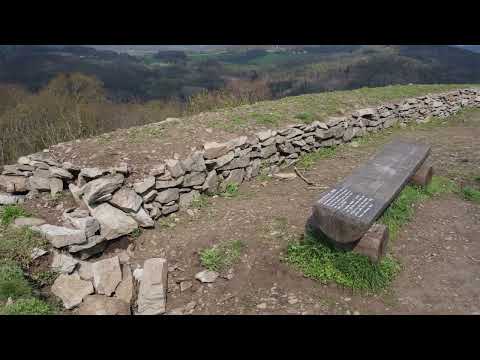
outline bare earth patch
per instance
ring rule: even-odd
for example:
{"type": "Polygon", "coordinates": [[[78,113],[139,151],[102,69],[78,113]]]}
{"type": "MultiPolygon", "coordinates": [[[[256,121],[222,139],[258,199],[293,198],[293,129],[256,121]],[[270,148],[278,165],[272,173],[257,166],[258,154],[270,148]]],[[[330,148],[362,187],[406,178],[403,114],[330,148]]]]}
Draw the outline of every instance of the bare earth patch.
{"type": "MultiPolygon", "coordinates": [[[[238,195],[232,198],[218,197],[209,199],[209,204],[193,213],[182,212],[165,220],[154,231],[146,231],[135,241],[134,262],[142,265],[145,259],[157,256],[166,256],[170,266],[167,312],[188,306],[186,313],[201,314],[334,314],[357,313],[364,314],[443,313],[468,314],[480,312],[480,205],[467,201],[454,194],[443,195],[420,203],[415,210],[414,220],[403,227],[398,236],[389,243],[389,252],[402,263],[402,271],[388,291],[374,295],[364,295],[330,284],[322,284],[305,278],[280,260],[289,240],[303,235],[306,218],[310,215],[311,207],[321,190],[309,186],[298,177],[288,180],[258,178],[251,182],[242,184],[238,195]],[[202,284],[194,279],[195,274],[202,270],[198,254],[201,250],[224,241],[240,240],[245,246],[239,261],[232,266],[233,271],[224,273],[212,284],[202,284]],[[186,280],[193,281],[193,286],[181,292],[179,283],[186,280]]],[[[393,136],[403,136],[432,144],[431,160],[437,175],[446,176],[461,184],[478,174],[480,167],[480,111],[476,110],[447,125],[425,125],[413,129],[393,130],[357,147],[344,146],[331,158],[320,160],[304,174],[319,186],[331,186],[346,176],[393,136]]]]}

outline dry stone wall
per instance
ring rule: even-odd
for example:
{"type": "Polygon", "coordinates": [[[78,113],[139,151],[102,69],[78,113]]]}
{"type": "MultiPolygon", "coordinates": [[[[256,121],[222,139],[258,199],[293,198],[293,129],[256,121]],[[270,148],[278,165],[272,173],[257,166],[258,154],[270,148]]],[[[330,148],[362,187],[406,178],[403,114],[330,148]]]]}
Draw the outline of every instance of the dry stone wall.
{"type": "Polygon", "coordinates": [[[59,163],[46,151],[22,157],[17,164],[4,166],[0,178],[0,205],[21,203],[27,198],[33,198],[40,192],[49,192],[53,195],[68,188],[78,205],[78,209],[67,209],[63,214],[64,227],[45,224],[34,227],[50,241],[53,247],[67,251],[83,260],[104,250],[106,242],[133,232],[139,227],[147,228],[155,226],[155,220],[189,206],[200,193],[213,194],[224,191],[231,184],[240,184],[253,178],[262,173],[274,173],[295,163],[301,155],[323,148],[350,142],[356,138],[391,127],[396,123],[422,122],[432,116],[445,117],[454,114],[464,107],[480,107],[480,89],[463,89],[446,93],[422,96],[395,103],[357,110],[346,116],[329,118],[326,122],[315,121],[310,124],[296,124],[275,130],[265,130],[249,136],[241,136],[224,143],[209,142],[204,144],[203,150],[194,152],[187,159],[169,159],[160,164],[153,164],[148,177],[133,184],[128,183],[129,168],[123,164],[108,169],[92,168],[81,168],[67,162],[59,163]]]}

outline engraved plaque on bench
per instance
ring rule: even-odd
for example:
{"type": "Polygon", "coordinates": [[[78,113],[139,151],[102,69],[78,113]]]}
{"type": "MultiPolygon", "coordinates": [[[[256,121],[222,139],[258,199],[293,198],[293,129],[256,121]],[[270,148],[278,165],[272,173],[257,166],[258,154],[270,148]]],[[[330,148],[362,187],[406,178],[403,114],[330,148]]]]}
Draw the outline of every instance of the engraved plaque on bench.
{"type": "Polygon", "coordinates": [[[357,241],[366,233],[375,220],[379,218],[383,212],[396,197],[423,163],[430,152],[430,146],[411,142],[404,140],[396,139],[389,143],[378,153],[371,158],[343,181],[332,189],[323,193],[313,206],[312,225],[320,230],[328,237],[336,242],[345,244],[357,241]]]}

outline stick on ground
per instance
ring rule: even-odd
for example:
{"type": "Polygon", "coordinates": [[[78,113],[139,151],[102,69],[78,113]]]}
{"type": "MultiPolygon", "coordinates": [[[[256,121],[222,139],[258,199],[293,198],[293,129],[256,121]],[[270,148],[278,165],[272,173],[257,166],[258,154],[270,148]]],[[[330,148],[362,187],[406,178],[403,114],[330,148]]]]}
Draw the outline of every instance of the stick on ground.
{"type": "Polygon", "coordinates": [[[297,175],[305,182],[309,185],[316,186],[316,184],[310,181],[303,176],[295,166],[294,169],[294,170],[297,175]]]}

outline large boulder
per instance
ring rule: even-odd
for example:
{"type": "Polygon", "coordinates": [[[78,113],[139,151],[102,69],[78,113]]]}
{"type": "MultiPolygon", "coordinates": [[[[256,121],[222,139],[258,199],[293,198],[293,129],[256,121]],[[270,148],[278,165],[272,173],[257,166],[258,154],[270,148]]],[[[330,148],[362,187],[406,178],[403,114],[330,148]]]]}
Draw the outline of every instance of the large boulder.
{"type": "Polygon", "coordinates": [[[114,193],[113,197],[109,202],[116,207],[126,212],[137,212],[140,208],[143,202],[142,197],[138,195],[135,191],[127,188],[122,188],[114,193]]]}
{"type": "Polygon", "coordinates": [[[85,243],[87,240],[84,231],[75,229],[66,228],[48,224],[46,224],[39,226],[33,226],[32,229],[37,231],[41,233],[55,248],[60,248],[72,245],[85,243]]]}
{"type": "Polygon", "coordinates": [[[131,315],[131,310],[129,304],[119,299],[114,298],[101,295],[89,295],[84,299],[83,303],[79,306],[77,314],[80,315],[131,315]]]}
{"type": "Polygon", "coordinates": [[[62,274],[57,278],[51,288],[52,293],[61,299],[65,308],[67,309],[71,309],[79,305],[86,296],[94,292],[94,288],[91,282],[82,280],[78,274],[79,273],[75,273],[71,275],[66,275],[62,274]]]}
{"type": "Polygon", "coordinates": [[[140,284],[137,303],[138,307],[137,311],[137,315],[156,315],[163,314],[166,310],[167,277],[168,270],[167,265],[167,260],[160,258],[153,258],[145,261],[144,265],[142,278],[140,284]]]}
{"type": "Polygon", "coordinates": [[[88,205],[92,205],[100,201],[106,196],[112,193],[123,185],[124,179],[124,175],[120,174],[106,176],[93,180],[82,187],[83,193],[83,198],[88,205]]]}
{"type": "Polygon", "coordinates": [[[110,296],[114,293],[116,288],[122,279],[122,274],[118,257],[117,256],[110,258],[106,259],[95,262],[92,266],[93,278],[94,286],[97,293],[105,295],[110,296]]]}
{"type": "Polygon", "coordinates": [[[103,203],[91,209],[90,208],[92,216],[100,222],[101,230],[101,235],[107,240],[111,240],[130,233],[138,228],[137,222],[132,218],[120,210],[107,203],[103,203]]]}

